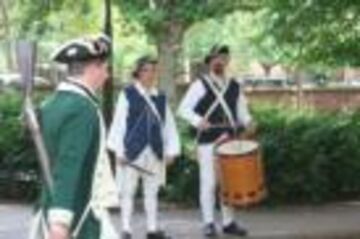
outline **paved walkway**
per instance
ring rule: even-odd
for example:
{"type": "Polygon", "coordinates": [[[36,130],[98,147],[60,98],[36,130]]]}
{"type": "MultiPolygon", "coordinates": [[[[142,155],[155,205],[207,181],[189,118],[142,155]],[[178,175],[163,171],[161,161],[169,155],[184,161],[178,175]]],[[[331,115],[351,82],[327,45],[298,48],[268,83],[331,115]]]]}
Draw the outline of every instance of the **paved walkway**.
{"type": "MultiPolygon", "coordinates": [[[[341,203],[315,207],[291,207],[272,209],[258,209],[240,212],[238,216],[249,228],[251,234],[249,238],[258,239],[354,239],[360,239],[360,203],[355,202],[353,203],[341,203]]],[[[175,239],[199,239],[203,238],[200,231],[201,225],[199,221],[199,213],[195,210],[176,210],[170,209],[163,212],[162,217],[163,224],[167,231],[171,232],[175,239]]],[[[25,239],[29,221],[31,217],[31,207],[23,205],[0,204],[0,239],[25,239]]],[[[134,239],[144,238],[144,218],[141,212],[135,215],[134,222],[135,232],[134,239]]],[[[115,223],[118,223],[119,216],[115,212],[114,217],[115,223]]]]}

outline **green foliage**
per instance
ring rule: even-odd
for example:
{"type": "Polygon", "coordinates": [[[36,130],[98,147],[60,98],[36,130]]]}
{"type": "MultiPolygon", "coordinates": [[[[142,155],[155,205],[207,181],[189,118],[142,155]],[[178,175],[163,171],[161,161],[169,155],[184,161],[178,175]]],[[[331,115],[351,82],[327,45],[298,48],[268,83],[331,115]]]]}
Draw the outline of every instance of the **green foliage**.
{"type": "Polygon", "coordinates": [[[238,11],[218,19],[211,18],[208,20],[196,23],[187,31],[184,40],[185,55],[193,61],[202,61],[212,45],[222,43],[229,45],[231,49],[232,62],[231,63],[231,69],[238,74],[239,70],[246,71],[254,61],[258,61],[262,63],[278,63],[281,59],[281,52],[276,45],[272,37],[262,35],[263,28],[262,30],[261,14],[256,12],[238,11]]]}
{"type": "MultiPolygon", "coordinates": [[[[360,128],[360,111],[353,113],[325,113],[278,108],[263,106],[256,106],[253,111],[254,116],[258,124],[258,139],[261,143],[269,193],[268,202],[277,203],[317,203],[338,200],[356,199],[360,193],[360,128]]],[[[7,91],[0,94],[0,110],[1,114],[0,127],[0,176],[6,172],[12,174],[4,182],[4,177],[0,177],[0,190],[2,196],[26,198],[34,198],[38,189],[38,171],[32,144],[22,128],[20,119],[21,99],[17,92],[7,91]],[[24,176],[18,175],[28,175],[28,179],[24,181],[24,176]]],[[[168,175],[168,184],[164,191],[163,197],[169,201],[191,205],[196,204],[199,190],[198,167],[196,161],[194,142],[184,123],[180,122],[180,129],[182,137],[183,153],[169,170],[168,175]]]]}
{"type": "Polygon", "coordinates": [[[303,64],[319,63],[323,64],[338,65],[360,65],[359,59],[356,53],[360,50],[360,45],[358,41],[359,29],[359,21],[360,5],[355,1],[342,1],[338,0],[334,1],[312,0],[307,1],[297,0],[286,1],[278,0],[268,0],[264,5],[266,12],[264,20],[266,27],[264,34],[274,36],[278,45],[292,57],[292,59],[297,60],[303,64]]]}
{"type": "Polygon", "coordinates": [[[132,21],[135,21],[141,24],[146,30],[149,35],[153,36],[167,34],[170,32],[164,32],[164,29],[168,29],[168,27],[171,22],[175,22],[182,26],[184,30],[191,26],[192,24],[211,18],[217,18],[240,9],[251,10],[258,9],[260,1],[226,0],[227,1],[211,0],[212,1],[200,0],[195,1],[191,0],[180,0],[172,1],[150,0],[151,1],[139,0],[129,1],[123,0],[115,0],[115,4],[117,4],[126,18],[132,21]]]}
{"type": "MultiPolygon", "coordinates": [[[[311,0],[307,1],[295,0],[288,1],[276,0],[260,0],[252,1],[238,0],[234,1],[230,0],[223,1],[217,0],[177,0],[173,1],[153,0],[114,0],[113,5],[115,44],[115,57],[116,65],[128,68],[137,56],[144,53],[155,52],[154,45],[158,45],[159,41],[174,35],[176,31],[186,35],[185,51],[188,56],[197,58],[202,55],[214,41],[231,42],[239,54],[243,58],[253,57],[264,63],[275,63],[279,62],[299,66],[307,66],[314,64],[322,66],[331,65],[359,65],[359,60],[357,56],[360,46],[357,39],[359,34],[358,19],[360,8],[355,1],[333,1],[311,0]],[[239,11],[242,11],[224,20],[224,16],[239,11]],[[242,13],[249,11],[250,18],[242,13]],[[244,19],[248,26],[244,28],[244,19]],[[192,33],[186,33],[189,28],[192,33]],[[148,37],[153,42],[148,42],[148,37]]],[[[19,0],[15,1],[4,0],[7,12],[11,38],[23,37],[37,39],[48,43],[44,46],[47,54],[54,46],[54,41],[59,41],[90,32],[98,32],[102,29],[103,9],[103,2],[94,0],[81,1],[59,0],[19,0]]],[[[173,44],[180,45],[183,37],[179,36],[180,41],[173,44]]]]}
{"type": "Polygon", "coordinates": [[[181,121],[179,124],[179,127],[182,138],[181,140],[182,144],[182,154],[168,170],[168,182],[165,188],[163,196],[165,200],[182,204],[189,205],[195,205],[199,194],[199,185],[198,166],[196,160],[195,152],[194,141],[191,137],[187,126],[185,122],[181,121]]]}
{"type": "MultiPolygon", "coordinates": [[[[360,193],[360,141],[360,111],[353,113],[338,113],[334,114],[267,107],[254,107],[254,116],[258,124],[258,139],[261,144],[269,194],[268,202],[277,204],[296,203],[317,203],[358,198],[360,193]]],[[[171,200],[182,202],[196,202],[198,189],[198,171],[193,153],[188,146],[194,143],[185,130],[182,130],[182,139],[184,143],[184,155],[169,173],[170,183],[171,200]]]]}
{"type": "Polygon", "coordinates": [[[38,189],[38,170],[34,151],[31,142],[23,128],[20,116],[21,104],[21,98],[18,92],[10,91],[0,93],[0,193],[1,197],[24,199],[28,200],[32,199],[36,196],[38,189]]]}
{"type": "Polygon", "coordinates": [[[301,112],[295,111],[285,112],[279,109],[257,109],[255,113],[259,126],[260,141],[262,146],[270,192],[271,200],[278,202],[320,202],[356,198],[360,191],[360,163],[358,159],[360,155],[359,146],[360,142],[359,113],[349,114],[338,114],[318,113],[305,111],[301,112]]]}
{"type": "Polygon", "coordinates": [[[16,146],[20,144],[21,138],[19,131],[20,125],[20,121],[19,116],[20,118],[21,100],[19,97],[14,97],[14,93],[4,93],[2,92],[0,96],[0,113],[1,111],[0,118],[1,122],[0,127],[0,160],[4,160],[5,155],[13,152],[17,150],[16,146]]]}
{"type": "Polygon", "coordinates": [[[13,32],[13,37],[24,37],[38,40],[44,38],[51,41],[55,37],[59,40],[65,39],[70,36],[74,37],[83,34],[85,30],[89,33],[97,29],[101,29],[102,24],[101,19],[102,13],[101,9],[102,5],[97,1],[80,1],[58,0],[37,0],[37,5],[33,1],[25,0],[21,0],[16,2],[12,8],[13,32]],[[95,9],[100,9],[100,11],[95,11],[95,9]]]}

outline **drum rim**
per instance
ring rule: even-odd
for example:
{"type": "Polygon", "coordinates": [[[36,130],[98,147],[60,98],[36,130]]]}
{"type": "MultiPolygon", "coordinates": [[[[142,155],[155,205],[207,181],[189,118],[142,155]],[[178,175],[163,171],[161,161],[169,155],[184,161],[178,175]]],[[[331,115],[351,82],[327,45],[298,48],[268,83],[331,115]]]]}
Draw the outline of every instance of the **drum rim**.
{"type": "Polygon", "coordinates": [[[243,156],[248,155],[254,153],[256,153],[260,148],[260,143],[254,140],[247,140],[233,139],[228,141],[227,141],[221,144],[217,145],[215,149],[216,155],[220,156],[224,156],[230,157],[235,155],[239,155],[243,156]],[[220,147],[224,147],[225,144],[228,144],[233,142],[235,141],[240,142],[244,142],[253,143],[255,147],[254,148],[254,149],[244,153],[228,153],[220,152],[220,147]]]}

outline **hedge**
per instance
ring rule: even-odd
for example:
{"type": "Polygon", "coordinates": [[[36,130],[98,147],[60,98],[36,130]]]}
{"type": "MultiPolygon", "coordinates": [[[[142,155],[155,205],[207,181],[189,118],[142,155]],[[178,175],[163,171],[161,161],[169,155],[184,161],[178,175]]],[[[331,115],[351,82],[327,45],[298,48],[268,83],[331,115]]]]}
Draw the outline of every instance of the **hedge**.
{"type": "MultiPolygon", "coordinates": [[[[298,110],[278,108],[270,106],[255,106],[252,111],[258,126],[258,140],[261,145],[269,194],[267,202],[284,204],[291,203],[318,203],[341,200],[358,199],[360,195],[360,111],[350,112],[326,113],[307,110],[298,110]]],[[[8,179],[0,178],[0,197],[16,197],[34,199],[38,190],[38,170],[32,145],[21,126],[20,114],[21,104],[21,99],[18,93],[9,91],[0,93],[0,176],[11,175],[8,179]]],[[[188,132],[186,124],[181,121],[180,126],[183,145],[183,153],[169,170],[168,177],[168,184],[163,193],[163,198],[169,201],[188,204],[197,204],[198,192],[198,170],[194,152],[194,143],[188,132]]]]}
{"type": "MultiPolygon", "coordinates": [[[[258,106],[253,108],[253,114],[258,126],[257,139],[261,145],[269,195],[267,202],[270,204],[319,203],[342,200],[347,200],[360,198],[360,111],[349,113],[326,113],[307,110],[299,110],[279,108],[271,106],[258,106]]],[[[181,124],[184,154],[170,171],[169,179],[170,183],[166,191],[167,199],[178,202],[196,203],[198,192],[198,171],[191,145],[194,144],[183,124],[181,124]]]]}
{"type": "Polygon", "coordinates": [[[0,198],[11,198],[31,200],[35,198],[38,192],[38,181],[39,183],[38,170],[34,151],[32,144],[25,131],[23,126],[21,117],[22,99],[18,91],[8,90],[0,92],[0,198]]]}

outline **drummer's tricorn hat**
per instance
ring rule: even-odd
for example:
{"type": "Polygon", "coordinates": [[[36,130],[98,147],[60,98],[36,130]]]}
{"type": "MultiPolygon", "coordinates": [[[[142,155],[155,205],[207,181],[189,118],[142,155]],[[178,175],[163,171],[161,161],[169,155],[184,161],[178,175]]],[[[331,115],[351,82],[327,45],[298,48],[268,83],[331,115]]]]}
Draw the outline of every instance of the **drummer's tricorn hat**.
{"type": "Polygon", "coordinates": [[[211,60],[220,55],[224,54],[229,55],[230,53],[230,49],[228,45],[222,44],[215,44],[210,50],[210,51],[207,56],[206,56],[204,60],[205,64],[209,64],[211,60]]]}
{"type": "Polygon", "coordinates": [[[56,62],[66,64],[70,64],[74,62],[84,62],[96,59],[105,59],[109,56],[111,48],[111,41],[109,37],[103,34],[95,37],[89,37],[70,40],[59,47],[55,50],[51,57],[52,60],[56,62]]]}

